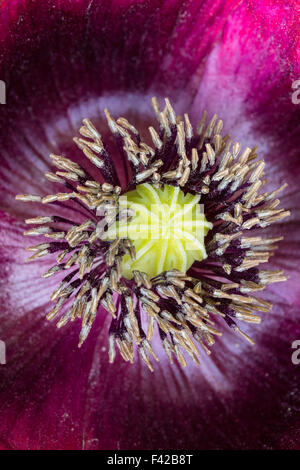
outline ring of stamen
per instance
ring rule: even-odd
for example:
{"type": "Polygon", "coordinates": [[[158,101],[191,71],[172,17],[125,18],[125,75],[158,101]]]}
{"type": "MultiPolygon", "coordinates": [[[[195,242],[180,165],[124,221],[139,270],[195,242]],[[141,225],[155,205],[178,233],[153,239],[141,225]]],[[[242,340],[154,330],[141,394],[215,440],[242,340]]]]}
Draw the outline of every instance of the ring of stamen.
{"type": "MultiPolygon", "coordinates": [[[[153,367],[150,359],[159,360],[150,344],[156,327],[166,353],[172,364],[174,355],[182,366],[186,365],[185,352],[199,365],[198,344],[209,354],[215,336],[221,335],[215,324],[215,318],[220,317],[235,331],[252,343],[252,339],[241,330],[238,322],[260,323],[257,313],[270,311],[272,305],[255,294],[271,283],[287,280],[283,272],[260,269],[260,264],[268,262],[282,237],[263,238],[258,231],[289,216],[289,211],[279,208],[278,195],[287,185],[269,193],[260,191],[266,182],[264,178],[265,161],[257,159],[256,148],[241,150],[241,145],[221,135],[223,124],[215,115],[207,124],[205,112],[195,132],[186,113],[183,118],[176,115],[168,99],[162,112],[154,97],[152,101],[159,128],[149,127],[152,145],[143,142],[138,130],[123,117],[116,120],[105,110],[108,125],[119,147],[120,155],[127,158],[131,169],[131,179],[127,187],[122,189],[110,154],[99,132],[88,119],[84,119],[80,131],[81,137],[73,139],[89,161],[97,167],[105,183],[96,182],[83,167],[61,155],[50,155],[53,165],[58,169],[46,174],[47,179],[60,187],[57,193],[44,196],[23,194],[15,197],[21,201],[55,205],[61,202],[86,212],[86,219],[79,223],[57,216],[43,216],[27,219],[26,223],[33,226],[24,235],[44,237],[42,242],[27,249],[33,253],[27,261],[37,260],[47,255],[56,256],[56,263],[42,276],[46,278],[64,270],[68,272],[51,296],[54,305],[46,318],[56,321],[58,329],[77,318],[82,322],[79,347],[86,339],[102,306],[112,317],[109,335],[109,361],[114,362],[117,348],[125,361],[134,362],[135,349],[151,371],[153,367]],[[195,220],[209,231],[204,242],[204,236],[193,238],[188,224],[175,231],[181,244],[183,259],[187,252],[182,240],[194,241],[197,249],[187,262],[179,261],[169,265],[167,257],[156,256],[155,270],[149,268],[147,260],[139,263],[146,246],[156,255],[155,237],[150,236],[140,245],[130,238],[130,232],[122,232],[122,227],[135,227],[133,205],[139,190],[142,195],[141,202],[145,203],[147,190],[159,197],[165,193],[168,207],[172,211],[172,195],[182,193],[184,198],[193,198],[203,204],[205,215],[195,220]],[[123,208],[120,199],[124,194],[129,195],[130,205],[123,208]],[[115,228],[119,228],[119,235],[111,236],[115,228]],[[254,236],[247,236],[248,230],[255,230],[254,236]]],[[[161,221],[158,225],[159,236],[165,233],[167,224],[161,221]]],[[[147,203],[141,212],[145,218],[147,203]]],[[[182,215],[183,208],[172,215],[182,215]]]]}

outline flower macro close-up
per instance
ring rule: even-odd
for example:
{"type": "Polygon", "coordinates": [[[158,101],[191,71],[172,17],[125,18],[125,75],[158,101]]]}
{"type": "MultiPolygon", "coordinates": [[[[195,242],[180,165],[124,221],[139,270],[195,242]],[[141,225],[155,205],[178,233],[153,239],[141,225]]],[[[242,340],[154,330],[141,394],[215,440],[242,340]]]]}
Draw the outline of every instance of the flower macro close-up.
{"type": "Polygon", "coordinates": [[[0,449],[8,450],[300,449],[300,196],[299,187],[300,163],[300,11],[297,0],[1,0],[0,5],[0,399],[0,449]]]}

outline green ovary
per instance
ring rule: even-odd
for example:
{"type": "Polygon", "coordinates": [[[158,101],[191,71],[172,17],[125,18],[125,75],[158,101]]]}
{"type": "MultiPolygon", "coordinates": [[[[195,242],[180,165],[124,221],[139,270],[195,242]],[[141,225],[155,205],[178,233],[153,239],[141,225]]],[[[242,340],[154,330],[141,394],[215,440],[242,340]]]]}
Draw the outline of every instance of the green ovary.
{"type": "Polygon", "coordinates": [[[200,261],[207,256],[204,243],[204,237],[212,226],[201,212],[199,204],[200,195],[185,194],[177,187],[166,185],[160,188],[156,188],[146,182],[136,187],[136,189],[125,194],[120,199],[120,210],[127,208],[133,210],[135,213],[130,220],[118,221],[111,225],[105,236],[105,240],[112,240],[116,238],[130,238],[136,249],[136,261],[132,260],[129,254],[125,254],[122,261],[123,276],[128,279],[132,279],[134,270],[145,272],[151,278],[165,271],[176,269],[186,272],[196,259],[200,261]]]}

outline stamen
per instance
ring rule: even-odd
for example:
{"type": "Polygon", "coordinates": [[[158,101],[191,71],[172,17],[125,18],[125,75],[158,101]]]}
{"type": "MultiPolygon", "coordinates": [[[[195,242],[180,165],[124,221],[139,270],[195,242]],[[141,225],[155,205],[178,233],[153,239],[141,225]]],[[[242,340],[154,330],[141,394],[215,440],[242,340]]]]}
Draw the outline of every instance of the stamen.
{"type": "Polygon", "coordinates": [[[151,371],[158,358],[150,342],[159,337],[171,365],[175,359],[183,366],[187,365],[186,354],[199,366],[199,345],[208,355],[215,341],[214,337],[222,335],[214,320],[218,317],[243,338],[252,344],[253,340],[240,328],[239,322],[259,324],[262,318],[256,312],[269,312],[273,305],[255,295],[270,284],[287,280],[283,271],[260,269],[260,265],[269,261],[282,237],[265,238],[259,234],[262,229],[286,218],[290,212],[279,207],[278,195],[287,184],[269,193],[260,191],[266,183],[264,178],[267,168],[264,160],[258,160],[257,149],[248,147],[242,150],[239,142],[232,143],[228,135],[222,136],[223,123],[215,114],[207,124],[207,112],[203,113],[200,123],[194,131],[188,115],[177,116],[168,98],[161,112],[157,98],[152,98],[152,105],[159,125],[148,127],[152,146],[143,141],[138,129],[124,117],[114,118],[105,110],[108,125],[117,144],[122,158],[126,155],[131,169],[131,180],[125,188],[120,187],[118,172],[100,134],[90,120],[84,118],[80,133],[81,137],[74,137],[75,143],[99,172],[99,181],[91,178],[83,167],[63,156],[51,154],[52,163],[59,171],[46,172],[46,179],[61,186],[61,192],[44,196],[24,194],[15,196],[18,201],[50,204],[54,208],[61,202],[74,211],[74,205],[87,215],[80,223],[56,216],[43,215],[26,219],[24,223],[35,226],[24,232],[25,235],[45,237],[43,242],[25,249],[34,253],[26,261],[37,261],[44,256],[55,257],[54,265],[41,276],[46,278],[66,270],[70,270],[49,298],[55,304],[46,317],[51,321],[55,320],[58,328],[76,319],[82,323],[78,347],[83,345],[98,314],[104,308],[112,318],[108,339],[109,363],[114,362],[118,350],[125,361],[132,363],[137,352],[151,371]],[[197,212],[198,202],[203,205],[204,213],[197,212]],[[254,236],[249,236],[249,231],[255,229],[254,236]]]}

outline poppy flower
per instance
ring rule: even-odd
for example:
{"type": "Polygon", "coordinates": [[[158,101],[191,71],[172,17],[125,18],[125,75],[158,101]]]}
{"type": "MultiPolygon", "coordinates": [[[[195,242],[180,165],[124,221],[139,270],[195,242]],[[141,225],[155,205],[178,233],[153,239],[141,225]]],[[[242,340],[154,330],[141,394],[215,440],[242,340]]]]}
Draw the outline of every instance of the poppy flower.
{"type": "MultiPolygon", "coordinates": [[[[297,181],[299,128],[299,107],[292,101],[292,84],[299,76],[299,13],[296,2],[239,2],[222,0],[215,2],[57,1],[17,1],[1,3],[1,44],[0,75],[7,88],[7,103],[1,107],[1,296],[3,304],[0,339],[6,343],[6,364],[1,366],[1,447],[16,449],[118,449],[299,448],[299,372],[292,360],[292,342],[300,338],[298,271],[298,201],[297,181]],[[117,202],[121,193],[127,195],[130,203],[148,204],[149,194],[168,204],[174,194],[180,204],[193,200],[203,202],[204,214],[192,214],[192,223],[202,227],[201,241],[189,252],[173,247],[163,261],[155,246],[149,257],[134,257],[141,247],[129,240],[115,240],[105,224],[106,239],[99,241],[99,207],[117,202]],[[240,327],[240,320],[260,322],[256,310],[262,311],[262,324],[240,327]],[[196,355],[191,337],[203,346],[204,352],[196,355]],[[26,263],[26,248],[33,252],[34,263],[26,263]],[[252,241],[240,234],[240,227],[251,232],[252,241]],[[77,262],[77,272],[60,269],[65,262],[72,270],[77,262]],[[154,95],[153,105],[158,124],[154,120],[149,103],[154,95]],[[148,340],[144,332],[144,316],[148,319],[148,340]],[[41,245],[36,249],[36,235],[43,235],[41,245]],[[282,187],[280,206],[275,191],[282,187]],[[219,276],[232,284],[224,288],[219,276]],[[205,354],[219,332],[210,354],[205,354]],[[28,230],[24,220],[37,226],[28,230]],[[143,312],[136,314],[139,299],[143,312]],[[261,242],[261,228],[268,242],[261,242]],[[209,120],[200,119],[206,109],[209,120]],[[254,292],[269,284],[258,296],[254,292]],[[259,272],[258,261],[265,263],[259,272]]],[[[124,209],[127,228],[135,221],[131,206],[124,209]]],[[[186,226],[178,245],[185,248],[186,226]]],[[[120,216],[114,227],[123,230],[120,216]]]]}

